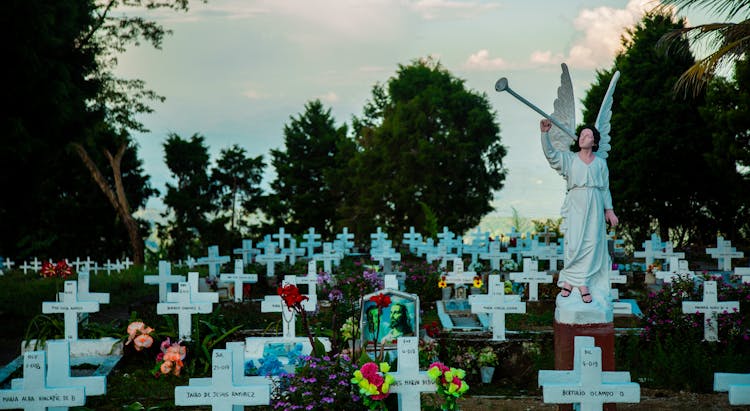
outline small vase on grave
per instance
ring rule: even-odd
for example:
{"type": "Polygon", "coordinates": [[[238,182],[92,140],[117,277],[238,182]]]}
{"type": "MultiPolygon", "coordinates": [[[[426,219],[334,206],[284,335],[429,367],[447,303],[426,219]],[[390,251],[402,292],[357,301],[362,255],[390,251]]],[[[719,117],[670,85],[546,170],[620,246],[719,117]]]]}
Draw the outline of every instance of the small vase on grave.
{"type": "Polygon", "coordinates": [[[494,375],[495,367],[487,366],[481,366],[480,369],[482,383],[487,384],[491,383],[493,375],[494,375]]]}

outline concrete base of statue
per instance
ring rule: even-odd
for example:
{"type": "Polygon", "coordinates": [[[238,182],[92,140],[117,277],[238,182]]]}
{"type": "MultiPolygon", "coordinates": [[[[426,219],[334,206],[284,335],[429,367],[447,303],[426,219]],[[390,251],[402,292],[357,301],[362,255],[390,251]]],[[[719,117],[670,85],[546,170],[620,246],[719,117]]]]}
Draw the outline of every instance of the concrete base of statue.
{"type": "MultiPolygon", "coordinates": [[[[610,302],[595,297],[592,303],[583,303],[578,289],[574,288],[569,297],[557,296],[557,307],[555,313],[554,330],[555,370],[573,370],[574,352],[574,340],[576,336],[589,336],[595,338],[595,345],[602,350],[602,371],[615,371],[615,338],[612,307],[610,302]]],[[[562,404],[557,408],[561,411],[573,410],[573,404],[562,404]]],[[[604,404],[604,410],[611,411],[616,410],[616,404],[604,404]]]]}

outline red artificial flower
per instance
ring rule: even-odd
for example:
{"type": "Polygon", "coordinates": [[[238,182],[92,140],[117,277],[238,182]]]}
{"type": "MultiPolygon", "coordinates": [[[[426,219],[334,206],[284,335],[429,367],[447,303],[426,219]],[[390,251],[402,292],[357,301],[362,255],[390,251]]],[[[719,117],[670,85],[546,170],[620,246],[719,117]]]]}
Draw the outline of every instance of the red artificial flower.
{"type": "Polygon", "coordinates": [[[390,296],[380,293],[380,294],[370,297],[370,299],[368,300],[375,302],[378,308],[381,309],[388,307],[391,303],[391,299],[390,296]]]}
{"type": "Polygon", "coordinates": [[[277,291],[279,295],[284,301],[287,306],[290,310],[295,309],[301,309],[301,303],[304,301],[309,299],[306,295],[301,295],[297,286],[293,284],[286,284],[286,285],[278,287],[277,291]]]}
{"type": "Polygon", "coordinates": [[[63,259],[56,264],[55,268],[55,272],[59,277],[64,279],[72,275],[72,269],[63,259]]]}
{"type": "Polygon", "coordinates": [[[42,267],[40,271],[40,275],[43,277],[47,278],[56,276],[55,269],[54,265],[50,262],[47,261],[43,262],[42,267]]]}

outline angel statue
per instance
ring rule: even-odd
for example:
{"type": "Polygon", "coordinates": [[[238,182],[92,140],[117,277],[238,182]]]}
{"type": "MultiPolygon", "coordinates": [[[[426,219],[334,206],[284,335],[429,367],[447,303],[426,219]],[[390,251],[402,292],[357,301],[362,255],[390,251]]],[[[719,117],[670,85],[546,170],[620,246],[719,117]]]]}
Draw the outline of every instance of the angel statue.
{"type": "MultiPolygon", "coordinates": [[[[574,311],[593,309],[611,313],[611,299],[609,277],[611,262],[607,247],[606,223],[616,226],[619,220],[614,212],[609,185],[609,172],[606,160],[610,147],[610,123],[614,89],[620,72],[614,74],[598,114],[595,125],[584,126],[577,137],[572,131],[575,125],[575,110],[572,84],[567,66],[562,64],[561,82],[551,117],[534,108],[546,117],[540,123],[542,149],[551,167],[566,180],[566,195],[561,211],[562,221],[561,230],[564,234],[564,267],[560,272],[557,285],[562,289],[557,298],[557,307],[574,311]]],[[[507,86],[507,80],[501,79],[506,81],[495,88],[509,91],[516,96],[507,86]]],[[[527,105],[532,105],[521,98],[527,105]]]]}

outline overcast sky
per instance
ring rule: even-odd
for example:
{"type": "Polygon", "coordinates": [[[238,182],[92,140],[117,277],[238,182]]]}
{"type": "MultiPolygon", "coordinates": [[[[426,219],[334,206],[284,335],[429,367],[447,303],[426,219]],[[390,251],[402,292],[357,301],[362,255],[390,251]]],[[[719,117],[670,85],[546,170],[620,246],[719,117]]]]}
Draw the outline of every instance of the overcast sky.
{"type": "MultiPolygon", "coordinates": [[[[561,62],[566,62],[571,71],[580,123],[581,99],[595,77],[596,69],[609,69],[621,44],[620,37],[657,3],[651,0],[507,0],[501,1],[415,0],[211,0],[206,4],[193,2],[187,14],[163,11],[151,15],[174,32],[158,51],[144,45],[121,56],[117,73],[123,77],[144,79],[149,87],[167,98],[165,102],[154,105],[155,112],[140,118],[151,133],[136,135],[145,167],[155,187],[164,193],[164,183],[170,181],[162,145],[168,133],[174,132],[186,139],[194,133],[204,134],[214,160],[221,149],[237,143],[253,156],[262,155],[269,163],[269,149],[283,148],[283,126],[303,112],[305,103],[318,98],[331,110],[338,124],[350,121],[352,115],[359,115],[375,84],[394,76],[399,64],[407,64],[420,57],[433,56],[455,76],[465,80],[467,88],[487,95],[497,115],[502,141],[509,151],[504,163],[509,172],[503,189],[495,194],[495,215],[508,216],[514,206],[522,216],[531,218],[558,217],[564,193],[564,180],[548,167],[540,148],[538,126],[540,116],[508,94],[494,91],[494,83],[501,77],[507,77],[511,88],[549,113],[559,84],[561,62]]],[[[690,24],[708,21],[705,16],[688,14],[690,24]]],[[[150,200],[149,208],[164,207],[160,200],[150,200]]],[[[268,166],[267,181],[274,174],[268,166]]],[[[615,208],[618,194],[613,193],[615,208]]]]}

